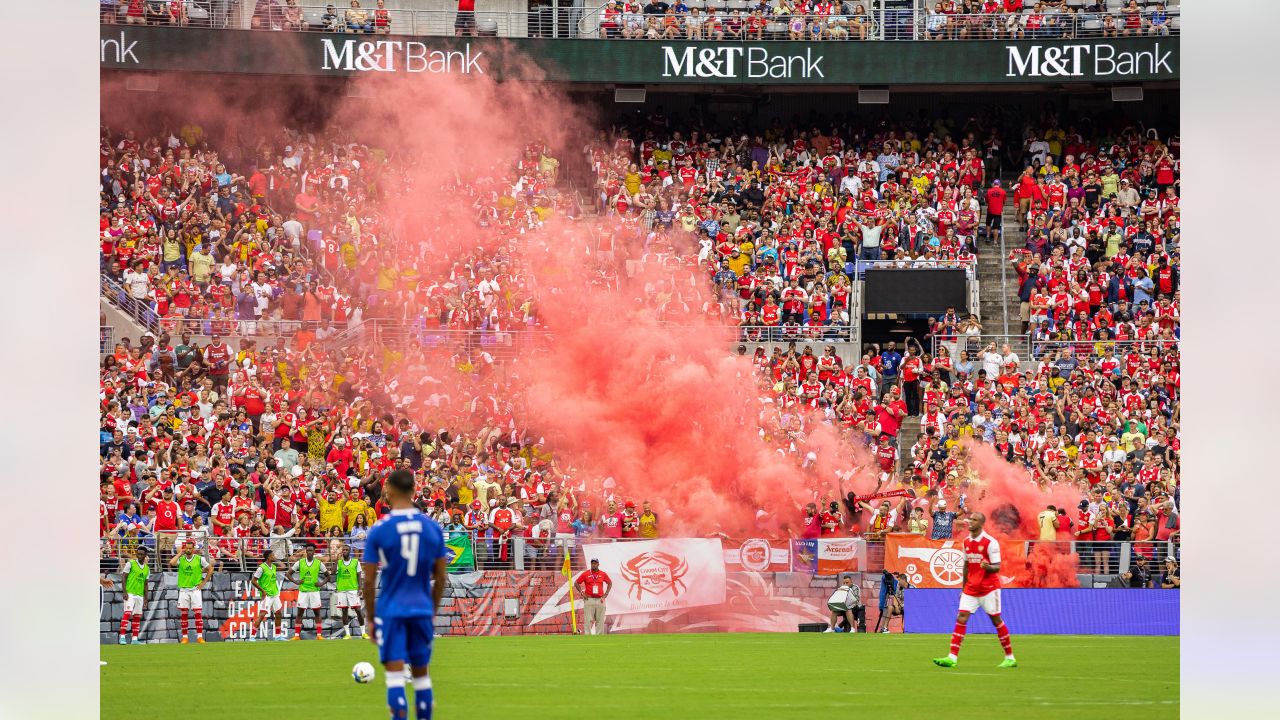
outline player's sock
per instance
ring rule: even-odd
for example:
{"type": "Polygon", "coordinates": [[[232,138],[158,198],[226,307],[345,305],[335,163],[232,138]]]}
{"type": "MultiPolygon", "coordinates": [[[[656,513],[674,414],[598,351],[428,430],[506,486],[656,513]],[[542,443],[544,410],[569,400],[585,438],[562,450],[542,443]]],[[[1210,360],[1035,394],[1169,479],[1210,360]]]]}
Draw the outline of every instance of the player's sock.
{"type": "Polygon", "coordinates": [[[951,640],[949,657],[954,660],[957,659],[959,651],[965,635],[967,627],[965,624],[957,623],[954,628],[951,640]]]}
{"type": "Polygon", "coordinates": [[[197,638],[203,638],[204,630],[204,625],[202,615],[202,609],[194,609],[194,619],[197,638]]]}
{"type": "Polygon", "coordinates": [[[119,629],[119,634],[122,640],[126,636],[131,618],[131,614],[126,612],[122,616],[121,623],[119,629]]]}
{"type": "Polygon", "coordinates": [[[180,621],[181,637],[185,638],[188,637],[189,628],[188,613],[188,609],[180,609],[180,621]]]}
{"type": "Polygon", "coordinates": [[[405,690],[405,679],[402,672],[387,671],[385,675],[387,690],[387,700],[392,720],[405,720],[407,716],[407,702],[405,690]]]}
{"type": "Polygon", "coordinates": [[[132,637],[136,640],[139,635],[141,623],[141,615],[132,615],[132,637]]]}
{"type": "Polygon", "coordinates": [[[415,677],[412,682],[415,695],[416,716],[417,720],[430,720],[432,715],[433,701],[433,695],[432,684],[430,676],[419,677],[415,677]]]}
{"type": "Polygon", "coordinates": [[[295,623],[295,636],[300,637],[302,633],[303,622],[300,616],[295,623]]]}
{"type": "Polygon", "coordinates": [[[1006,624],[1002,622],[995,628],[1001,645],[1007,658],[1014,658],[1011,646],[1011,638],[1006,624]]]}

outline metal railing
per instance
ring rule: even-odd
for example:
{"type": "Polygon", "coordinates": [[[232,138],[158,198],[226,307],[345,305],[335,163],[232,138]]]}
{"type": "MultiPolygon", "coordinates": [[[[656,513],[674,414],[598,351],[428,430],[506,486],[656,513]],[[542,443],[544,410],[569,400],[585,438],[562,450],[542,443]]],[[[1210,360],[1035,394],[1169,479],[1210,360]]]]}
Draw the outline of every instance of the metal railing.
{"type": "MultiPolygon", "coordinates": [[[[307,546],[315,547],[315,555],[327,563],[338,557],[343,546],[351,546],[353,557],[361,557],[365,540],[348,535],[307,537],[283,534],[241,538],[215,536],[207,526],[200,531],[148,532],[115,533],[99,538],[101,563],[105,569],[112,568],[123,558],[132,557],[134,549],[140,546],[149,549],[148,564],[153,571],[164,571],[175,554],[182,552],[188,539],[195,544],[195,553],[214,563],[216,570],[253,570],[261,561],[266,549],[272,550],[277,561],[290,562],[303,555],[307,546]]],[[[553,534],[545,537],[525,537],[521,529],[506,534],[495,531],[445,531],[445,539],[460,556],[450,567],[450,572],[468,572],[478,570],[560,570],[568,550],[572,569],[585,569],[585,560],[576,548],[583,543],[642,541],[650,538],[606,538],[600,535],[553,534]]]]}
{"type": "Polygon", "coordinates": [[[977,263],[977,256],[969,260],[950,259],[872,260],[855,260],[855,272],[858,279],[862,279],[866,270],[871,269],[886,269],[890,270],[903,269],[965,269],[967,278],[972,279],[976,278],[977,263]]]}
{"type": "Polygon", "coordinates": [[[152,308],[149,300],[135,298],[121,285],[106,275],[100,275],[100,296],[129,317],[136,323],[147,331],[158,335],[158,318],[152,308]]]}
{"type": "Polygon", "coordinates": [[[100,328],[100,356],[108,355],[114,352],[115,346],[115,328],[103,324],[100,328]]]}
{"type": "Polygon", "coordinates": [[[516,37],[748,41],[773,40],[822,41],[1004,40],[1019,39],[1040,40],[1180,35],[1179,7],[1156,10],[1151,2],[1140,3],[1139,28],[1129,28],[1121,6],[1112,0],[1102,3],[1104,11],[1085,11],[1086,3],[1067,1],[1066,8],[1079,10],[1011,13],[936,15],[925,8],[885,2],[846,3],[830,15],[781,14],[776,4],[738,0],[685,0],[688,7],[699,14],[679,13],[671,23],[662,16],[644,16],[641,3],[633,3],[633,11],[619,10],[613,2],[584,8],[565,0],[538,9],[504,11],[476,10],[470,19],[454,10],[378,9],[374,1],[356,10],[337,2],[331,14],[326,6],[243,0],[187,0],[183,3],[143,2],[141,14],[130,15],[128,0],[100,0],[102,24],[112,24],[298,32],[346,33],[364,35],[516,37]]]}
{"type": "Polygon", "coordinates": [[[1135,28],[1126,28],[1126,17],[1119,11],[1091,12],[1063,12],[1055,9],[1037,14],[1032,7],[1019,13],[965,14],[936,14],[932,12],[916,12],[918,37],[925,40],[1039,40],[1165,36],[1180,34],[1180,16],[1176,8],[1162,12],[1154,10],[1141,10],[1137,15],[1141,24],[1135,28]]]}
{"type": "Polygon", "coordinates": [[[1038,361],[1050,352],[1059,351],[1070,348],[1076,357],[1099,357],[1110,354],[1123,355],[1132,350],[1145,354],[1156,352],[1180,352],[1180,340],[1152,339],[1142,340],[1030,340],[1030,358],[1038,361]]]}
{"type": "Polygon", "coordinates": [[[953,363],[959,362],[962,352],[967,352],[969,359],[975,366],[974,375],[982,365],[982,353],[993,343],[998,354],[1006,343],[1010,346],[1011,353],[1017,355],[1020,369],[1032,360],[1029,335],[981,334],[966,334],[960,333],[952,336],[942,337],[934,336],[930,338],[930,349],[936,358],[939,348],[945,347],[951,356],[953,363]]]}
{"type": "Polygon", "coordinates": [[[364,35],[505,37],[569,37],[576,26],[579,9],[571,7],[570,0],[563,0],[554,7],[511,11],[476,10],[469,16],[454,9],[378,9],[374,0],[352,9],[349,2],[334,3],[332,13],[325,4],[289,4],[282,0],[187,0],[183,3],[143,3],[142,15],[130,15],[128,0],[118,0],[113,4],[104,0],[100,17],[102,23],[162,27],[337,33],[364,35]],[[163,12],[148,12],[147,5],[163,6],[163,12]]]}
{"type": "Polygon", "coordinates": [[[713,2],[695,0],[687,3],[691,12],[663,16],[611,11],[612,3],[587,11],[578,24],[578,37],[605,39],[751,41],[773,40],[822,41],[856,41],[881,39],[877,18],[872,12],[820,15],[761,13],[758,5],[739,0],[724,0],[713,2]]]}

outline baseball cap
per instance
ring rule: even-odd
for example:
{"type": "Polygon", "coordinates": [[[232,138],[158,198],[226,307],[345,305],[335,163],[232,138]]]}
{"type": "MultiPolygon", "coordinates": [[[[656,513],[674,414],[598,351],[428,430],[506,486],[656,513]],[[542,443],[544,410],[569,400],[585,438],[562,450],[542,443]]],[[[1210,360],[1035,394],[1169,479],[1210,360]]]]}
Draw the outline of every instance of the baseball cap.
{"type": "Polygon", "coordinates": [[[599,563],[599,562],[598,558],[593,558],[588,562],[593,563],[599,563]]]}

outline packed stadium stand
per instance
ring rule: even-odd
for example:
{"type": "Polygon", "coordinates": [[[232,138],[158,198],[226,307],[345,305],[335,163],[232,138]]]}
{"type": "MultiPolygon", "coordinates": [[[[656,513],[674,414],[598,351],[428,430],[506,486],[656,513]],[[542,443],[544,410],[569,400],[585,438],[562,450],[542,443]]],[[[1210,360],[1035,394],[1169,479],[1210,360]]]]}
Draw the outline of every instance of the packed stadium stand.
{"type": "MultiPolygon", "coordinates": [[[[1136,123],[1095,124],[1049,112],[1015,131],[973,119],[868,123],[828,119],[756,126],[654,113],[589,142],[577,160],[595,181],[570,191],[558,176],[561,161],[533,143],[491,187],[474,187],[476,222],[500,238],[521,228],[533,233],[552,212],[601,226],[602,284],[642,264],[669,261],[698,267],[716,289],[716,302],[697,308],[670,292],[636,298],[673,319],[697,312],[741,329],[736,353],[753,355],[761,393],[779,413],[833,424],[876,456],[884,487],[908,487],[916,494],[889,518],[850,511],[835,533],[916,530],[906,506],[962,499],[969,471],[960,439],[973,438],[1029,472],[1028,482],[1079,489],[1068,539],[1144,541],[1176,539],[1179,478],[1179,167],[1177,138],[1136,123]],[[919,337],[852,344],[852,288],[869,263],[907,267],[963,266],[973,276],[1005,270],[1008,283],[990,283],[1001,318],[954,312],[936,315],[919,337]],[[628,257],[611,239],[626,233],[642,239],[643,254],[628,257]],[[1000,321],[1011,329],[999,338],[984,328],[1000,321]]],[[[396,467],[421,470],[421,500],[451,530],[490,533],[493,508],[515,507],[527,538],[608,533],[576,498],[617,499],[595,479],[572,477],[537,438],[516,433],[522,408],[504,393],[505,364],[514,345],[545,343],[535,303],[501,241],[484,257],[441,258],[442,277],[370,250],[391,225],[362,203],[373,181],[395,176],[380,149],[294,130],[250,154],[188,120],[161,127],[104,128],[101,140],[101,531],[108,553],[142,542],[167,554],[188,538],[233,563],[291,535],[360,540],[378,513],[377,478],[396,467]],[[426,368],[428,357],[446,358],[453,370],[436,395],[410,397],[390,379],[426,368]],[[421,429],[407,418],[421,408],[446,409],[450,423],[421,429]]],[[[626,536],[659,532],[628,508],[626,536]]]]}

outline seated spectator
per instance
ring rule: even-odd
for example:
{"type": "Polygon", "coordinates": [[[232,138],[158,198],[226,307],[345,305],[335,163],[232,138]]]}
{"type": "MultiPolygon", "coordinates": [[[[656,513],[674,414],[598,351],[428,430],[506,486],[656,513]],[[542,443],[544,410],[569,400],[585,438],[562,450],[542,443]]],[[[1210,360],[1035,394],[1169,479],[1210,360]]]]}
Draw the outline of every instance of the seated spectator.
{"type": "Polygon", "coordinates": [[[374,28],[373,22],[369,12],[361,8],[360,0],[351,0],[350,7],[345,13],[344,18],[347,32],[373,33],[374,28]]]}

